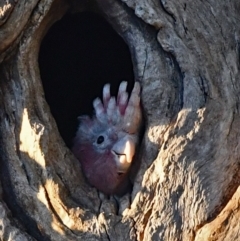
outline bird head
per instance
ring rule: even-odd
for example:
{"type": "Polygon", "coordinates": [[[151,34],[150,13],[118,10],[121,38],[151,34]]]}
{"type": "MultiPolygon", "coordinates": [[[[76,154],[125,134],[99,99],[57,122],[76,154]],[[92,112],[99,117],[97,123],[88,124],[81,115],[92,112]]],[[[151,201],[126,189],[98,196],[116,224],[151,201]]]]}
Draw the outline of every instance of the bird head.
{"type": "Polygon", "coordinates": [[[110,85],[106,84],[103,89],[103,101],[99,97],[93,101],[93,106],[96,114],[91,118],[88,116],[79,116],[80,124],[75,139],[73,148],[73,152],[80,162],[84,173],[89,183],[101,191],[106,194],[115,194],[125,182],[135,153],[139,138],[139,131],[142,118],[140,104],[140,86],[139,82],[135,82],[131,95],[128,98],[128,93],[126,92],[127,82],[123,81],[119,87],[117,98],[111,96],[110,91],[110,85]]]}

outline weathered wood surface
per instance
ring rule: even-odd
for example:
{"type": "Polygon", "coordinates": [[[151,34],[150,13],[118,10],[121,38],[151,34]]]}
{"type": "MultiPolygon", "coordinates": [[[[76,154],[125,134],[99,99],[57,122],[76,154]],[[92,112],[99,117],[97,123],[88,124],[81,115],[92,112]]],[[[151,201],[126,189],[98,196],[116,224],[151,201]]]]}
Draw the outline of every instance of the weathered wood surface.
{"type": "MultiPolygon", "coordinates": [[[[63,1],[42,0],[38,1],[0,1],[0,166],[1,175],[0,198],[0,240],[7,240],[185,240],[240,240],[239,207],[239,151],[240,123],[239,113],[240,69],[240,4],[238,0],[228,1],[134,1],[97,0],[100,10],[126,42],[132,54],[135,76],[142,84],[142,100],[146,122],[146,128],[139,156],[140,168],[136,176],[132,193],[121,198],[118,205],[113,197],[109,198],[99,195],[97,191],[86,184],[82,176],[79,163],[65,146],[59,135],[54,121],[45,100],[37,62],[39,46],[44,35],[53,22],[59,19],[74,3],[69,4],[63,1]]],[[[83,1],[79,9],[92,4],[83,1]]]]}

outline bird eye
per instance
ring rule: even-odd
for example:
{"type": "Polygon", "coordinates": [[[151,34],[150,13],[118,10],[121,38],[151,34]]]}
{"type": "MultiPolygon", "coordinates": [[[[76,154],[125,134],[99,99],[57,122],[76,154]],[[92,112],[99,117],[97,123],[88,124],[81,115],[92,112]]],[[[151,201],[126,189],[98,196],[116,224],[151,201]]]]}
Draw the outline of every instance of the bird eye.
{"type": "Polygon", "coordinates": [[[97,140],[97,144],[100,144],[104,142],[104,137],[103,136],[99,136],[97,140]]]}

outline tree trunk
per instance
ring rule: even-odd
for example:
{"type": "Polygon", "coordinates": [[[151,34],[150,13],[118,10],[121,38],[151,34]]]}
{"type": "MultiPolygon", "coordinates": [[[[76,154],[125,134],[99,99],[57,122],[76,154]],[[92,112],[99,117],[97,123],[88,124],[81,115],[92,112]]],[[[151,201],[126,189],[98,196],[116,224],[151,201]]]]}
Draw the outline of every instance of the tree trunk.
{"type": "Polygon", "coordinates": [[[0,240],[124,240],[240,240],[240,192],[239,185],[240,175],[239,158],[240,118],[239,114],[240,77],[240,0],[224,1],[133,1],[96,0],[96,2],[55,0],[7,1],[0,0],[0,163],[1,167],[0,204],[0,240]],[[42,39],[53,23],[61,18],[68,10],[78,12],[92,9],[101,13],[112,25],[115,30],[126,42],[131,53],[134,69],[135,79],[140,81],[142,88],[141,98],[145,120],[145,131],[138,156],[139,169],[136,175],[132,192],[118,199],[104,196],[85,182],[80,165],[59,135],[56,125],[45,99],[38,66],[38,53],[42,39]]]}

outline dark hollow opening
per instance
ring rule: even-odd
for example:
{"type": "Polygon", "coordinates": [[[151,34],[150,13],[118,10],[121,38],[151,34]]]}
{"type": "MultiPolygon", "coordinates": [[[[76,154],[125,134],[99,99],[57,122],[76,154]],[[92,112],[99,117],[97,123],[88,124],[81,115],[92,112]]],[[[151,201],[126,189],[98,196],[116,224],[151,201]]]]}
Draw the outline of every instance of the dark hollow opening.
{"type": "Polygon", "coordinates": [[[65,15],[62,19],[53,25],[48,32],[42,42],[39,55],[39,64],[42,81],[46,99],[57,124],[59,131],[67,146],[71,148],[78,124],[77,117],[84,114],[91,115],[93,111],[92,102],[95,97],[102,97],[102,88],[105,83],[111,83],[111,92],[116,94],[119,83],[123,80],[129,81],[129,86],[128,91],[132,89],[134,78],[133,69],[130,52],[126,44],[121,37],[117,34],[106,20],[97,14],[89,12],[84,13],[70,14],[65,15]]]}

